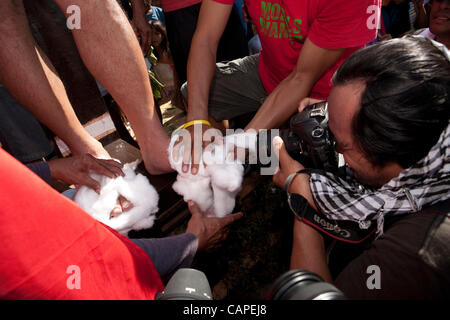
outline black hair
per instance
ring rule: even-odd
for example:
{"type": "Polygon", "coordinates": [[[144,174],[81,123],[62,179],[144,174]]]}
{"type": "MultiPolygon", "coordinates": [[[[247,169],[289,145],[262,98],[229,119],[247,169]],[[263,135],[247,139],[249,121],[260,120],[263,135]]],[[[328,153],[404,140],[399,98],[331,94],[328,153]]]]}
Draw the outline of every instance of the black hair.
{"type": "Polygon", "coordinates": [[[340,67],[333,78],[334,84],[338,86],[353,81],[363,81],[366,85],[361,97],[361,107],[355,113],[352,123],[353,134],[357,144],[370,161],[378,167],[390,162],[396,162],[406,169],[426,156],[431,148],[435,145],[441,133],[449,125],[450,107],[450,63],[441,51],[434,46],[428,38],[407,36],[403,38],[386,41],[361,49],[348,58],[340,67]]]}
{"type": "MultiPolygon", "coordinates": [[[[158,20],[152,20],[148,23],[150,23],[151,27],[158,31],[158,32],[162,34],[162,40],[160,46],[163,52],[169,52],[169,46],[167,38],[167,33],[165,25],[160,21],[158,20]]],[[[154,53],[159,59],[158,55],[157,50],[156,51],[155,49],[154,53]]]]}

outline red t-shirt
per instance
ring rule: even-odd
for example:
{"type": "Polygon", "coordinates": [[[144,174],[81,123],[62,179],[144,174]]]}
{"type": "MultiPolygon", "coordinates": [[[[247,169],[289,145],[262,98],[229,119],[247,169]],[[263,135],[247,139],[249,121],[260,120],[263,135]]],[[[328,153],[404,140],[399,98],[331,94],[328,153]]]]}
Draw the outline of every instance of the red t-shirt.
{"type": "Polygon", "coordinates": [[[163,290],[163,285],[157,272],[147,254],[128,239],[95,220],[74,203],[54,190],[42,180],[0,148],[0,299],[153,299],[156,293],[163,290]]]}
{"type": "MultiPolygon", "coordinates": [[[[265,88],[268,93],[272,92],[278,84],[290,74],[296,65],[302,46],[307,38],[319,47],[327,49],[347,49],[341,57],[322,77],[315,85],[312,90],[310,96],[315,98],[326,99],[331,91],[332,85],[330,80],[337,69],[352,53],[376,38],[376,28],[368,28],[368,21],[374,13],[369,8],[374,5],[381,7],[381,0],[271,0],[267,1],[255,0],[245,0],[249,15],[257,28],[262,47],[259,63],[259,74],[265,88]]],[[[235,0],[213,0],[225,4],[233,4],[235,0]]]]}
{"type": "Polygon", "coordinates": [[[169,12],[185,8],[196,4],[201,2],[201,0],[162,0],[161,3],[162,8],[164,12],[169,12]]]}

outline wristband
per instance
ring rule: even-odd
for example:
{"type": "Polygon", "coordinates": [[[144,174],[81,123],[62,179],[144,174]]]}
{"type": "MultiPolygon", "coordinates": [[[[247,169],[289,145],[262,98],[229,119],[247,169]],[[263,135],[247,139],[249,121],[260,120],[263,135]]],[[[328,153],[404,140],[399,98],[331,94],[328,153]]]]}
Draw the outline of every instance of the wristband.
{"type": "Polygon", "coordinates": [[[298,174],[310,174],[308,170],[307,169],[303,169],[296,172],[295,172],[289,175],[285,182],[284,187],[285,191],[289,194],[289,188],[293,180],[297,175],[298,174]]]}
{"type": "Polygon", "coordinates": [[[190,121],[181,126],[179,129],[187,129],[187,128],[197,124],[203,124],[209,126],[211,126],[211,123],[209,121],[205,120],[192,120],[194,121],[190,121]]]}

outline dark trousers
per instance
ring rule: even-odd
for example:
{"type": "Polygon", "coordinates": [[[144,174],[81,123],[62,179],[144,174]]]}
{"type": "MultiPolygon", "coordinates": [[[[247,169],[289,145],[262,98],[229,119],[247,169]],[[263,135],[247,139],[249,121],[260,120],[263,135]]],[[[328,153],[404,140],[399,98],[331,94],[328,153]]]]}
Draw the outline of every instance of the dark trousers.
{"type": "Polygon", "coordinates": [[[37,120],[25,109],[7,92],[5,88],[0,85],[0,142],[5,150],[21,162],[28,162],[38,160],[49,155],[53,150],[45,133],[37,120]]]}
{"type": "MultiPolygon", "coordinates": [[[[167,31],[169,43],[180,85],[187,81],[187,62],[192,38],[196,28],[201,4],[197,4],[192,6],[171,12],[165,13],[167,31]]],[[[248,55],[248,47],[244,31],[236,8],[234,5],[227,25],[218,47],[217,56],[217,61],[228,61],[243,57],[248,55]]]]}

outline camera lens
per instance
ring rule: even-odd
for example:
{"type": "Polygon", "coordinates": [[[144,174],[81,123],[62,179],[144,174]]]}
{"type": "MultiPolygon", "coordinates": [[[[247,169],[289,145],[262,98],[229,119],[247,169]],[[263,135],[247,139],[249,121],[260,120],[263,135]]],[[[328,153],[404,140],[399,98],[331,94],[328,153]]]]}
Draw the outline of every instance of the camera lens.
{"type": "Polygon", "coordinates": [[[280,276],[274,283],[266,295],[266,300],[345,300],[346,298],[342,292],[332,285],[323,281],[317,274],[304,270],[291,270],[280,276]]]}
{"type": "Polygon", "coordinates": [[[324,134],[324,129],[320,127],[316,128],[312,131],[312,137],[318,139],[316,138],[321,138],[324,134]]]}
{"type": "Polygon", "coordinates": [[[167,284],[164,291],[156,295],[156,300],[212,300],[212,295],[209,283],[204,273],[198,270],[187,268],[181,268],[174,274],[167,284]]]}

